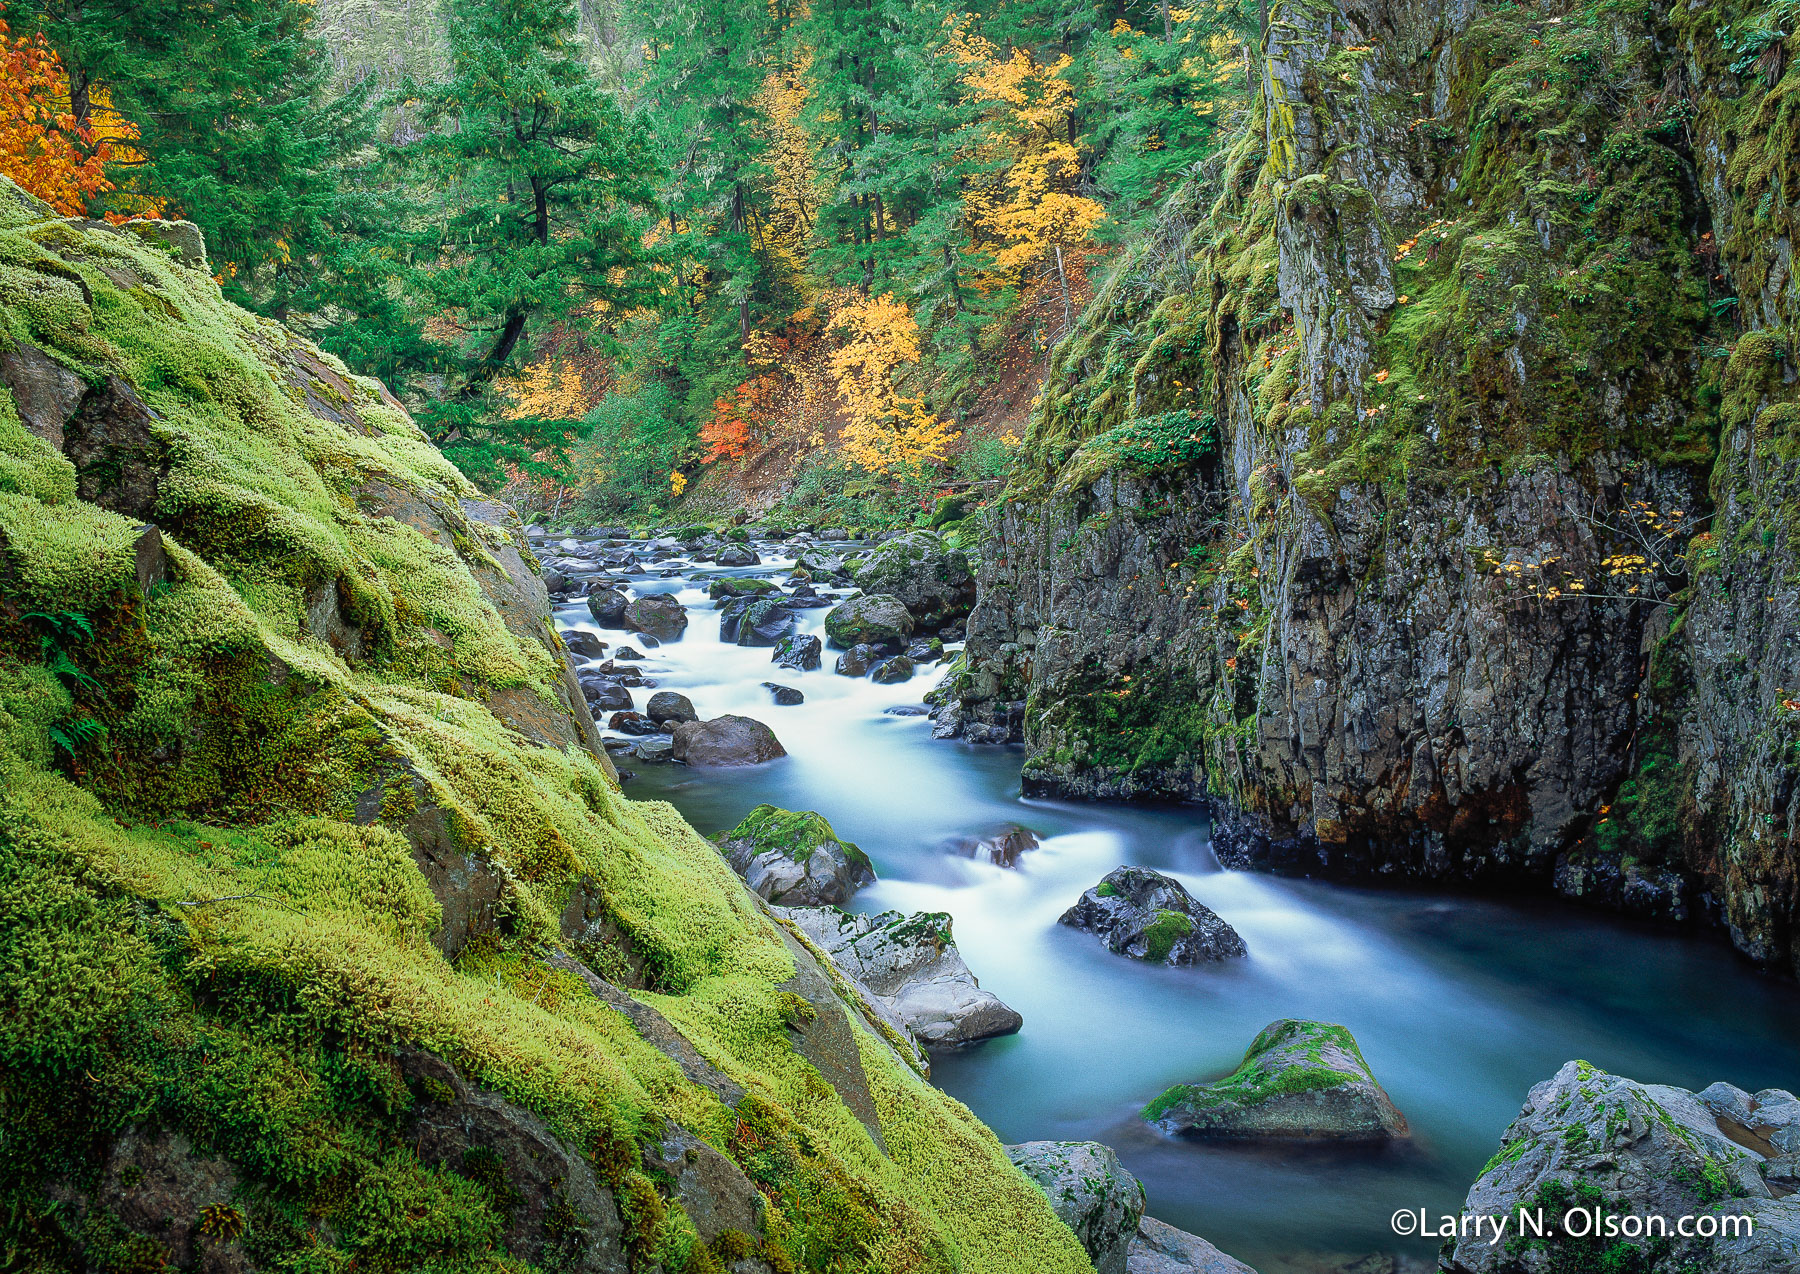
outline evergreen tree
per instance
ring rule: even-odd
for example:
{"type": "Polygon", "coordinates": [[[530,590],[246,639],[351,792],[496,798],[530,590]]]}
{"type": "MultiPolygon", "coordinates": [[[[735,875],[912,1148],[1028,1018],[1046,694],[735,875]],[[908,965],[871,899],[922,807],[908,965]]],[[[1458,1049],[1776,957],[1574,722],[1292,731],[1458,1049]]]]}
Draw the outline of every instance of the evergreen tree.
{"type": "Polygon", "coordinates": [[[486,400],[494,378],[521,350],[533,323],[605,331],[606,320],[654,295],[654,272],[648,268],[640,211],[652,206],[654,163],[640,130],[630,125],[590,74],[575,40],[575,16],[569,0],[455,0],[450,9],[450,77],[419,94],[428,132],[406,148],[410,182],[431,192],[432,202],[410,235],[420,303],[453,333],[441,351],[450,380],[445,397],[422,413],[437,441],[478,480],[497,481],[504,461],[522,461],[566,431],[569,422],[505,420],[486,400]]]}

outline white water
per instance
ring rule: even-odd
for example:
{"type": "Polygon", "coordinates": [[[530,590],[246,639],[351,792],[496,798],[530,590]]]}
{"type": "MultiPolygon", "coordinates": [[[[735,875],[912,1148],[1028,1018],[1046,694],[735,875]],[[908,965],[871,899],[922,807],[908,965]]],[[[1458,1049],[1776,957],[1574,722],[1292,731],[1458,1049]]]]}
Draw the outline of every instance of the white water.
{"type": "MultiPolygon", "coordinates": [[[[1749,1089],[1800,1086],[1800,993],[1749,969],[1717,942],[1658,932],[1546,900],[1354,889],[1218,869],[1204,816],[1193,808],[1089,805],[1019,799],[1020,750],[932,741],[929,720],[886,712],[918,701],[939,675],[933,667],[897,687],[835,676],[829,649],[822,669],[800,674],[772,665],[769,650],[721,644],[704,586],[632,576],[637,592],[676,591],[691,615],[684,639],[645,652],[644,674],[691,697],[702,718],[737,712],[769,723],[791,755],[763,767],[705,771],[619,759],[633,796],[669,798],[705,833],[732,826],[756,802],[817,810],[871,855],[882,880],[856,897],[856,909],[946,910],[969,967],[1026,1019],[1021,1034],[936,1059],[934,1078],[1009,1140],[1088,1137],[1110,1143],[1146,1184],[1152,1214],[1204,1236],[1263,1271],[1318,1269],[1324,1256],[1388,1252],[1429,1263],[1435,1243],[1393,1238],[1386,1220],[1399,1207],[1454,1211],[1529,1089],[1574,1056],[1641,1080],[1699,1087],[1722,1078],[1749,1089]],[[1226,1074],[1262,1025],[1285,1015],[1345,1023],[1415,1132],[1411,1144],[1378,1151],[1296,1146],[1250,1148],[1173,1142],[1150,1133],[1135,1111],[1170,1083],[1226,1074]],[[1249,958],[1197,969],[1167,969],[1121,958],[1055,920],[1086,888],[1125,862],[1170,872],[1243,935],[1249,958]],[[1012,871],[955,855],[946,842],[1018,824],[1044,838],[1012,871]],[[800,688],[804,705],[774,707],[763,680],[800,688]]],[[[762,567],[719,573],[785,577],[791,560],[766,557],[762,567]]],[[[561,609],[565,627],[592,627],[578,602],[561,609]]],[[[801,612],[801,630],[820,633],[825,609],[801,612]]],[[[617,646],[630,635],[600,632],[617,646]]]]}

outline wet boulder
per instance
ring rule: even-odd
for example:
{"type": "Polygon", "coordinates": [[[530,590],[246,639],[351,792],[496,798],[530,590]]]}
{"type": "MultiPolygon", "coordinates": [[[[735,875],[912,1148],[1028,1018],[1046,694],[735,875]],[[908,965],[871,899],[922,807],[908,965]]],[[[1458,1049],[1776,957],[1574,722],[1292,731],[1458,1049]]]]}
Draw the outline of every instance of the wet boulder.
{"type": "Polygon", "coordinates": [[[1095,1266],[1096,1274],[1127,1274],[1128,1255],[1146,1206],[1144,1188],[1122,1164],[1114,1151],[1100,1143],[1037,1141],[1003,1147],[1014,1165],[1043,1189],[1058,1217],[1069,1226],[1095,1266]]]}
{"type": "Polygon", "coordinates": [[[1015,868],[1021,855],[1040,846],[1039,838],[1031,830],[1015,826],[986,837],[962,837],[951,842],[951,848],[962,856],[989,862],[1007,868],[1015,868]]]}
{"type": "Polygon", "coordinates": [[[787,755],[785,750],[768,726],[751,718],[728,714],[711,720],[686,722],[675,725],[673,733],[673,758],[695,766],[736,766],[760,764],[787,755]]]}
{"type": "Polygon", "coordinates": [[[595,677],[581,679],[579,683],[591,711],[629,711],[635,707],[630,692],[615,680],[595,677]]]}
{"type": "Polygon", "coordinates": [[[1158,963],[1185,965],[1244,956],[1247,951],[1241,938],[1231,926],[1189,894],[1178,881],[1145,867],[1121,867],[1108,875],[1059,918],[1059,923],[1097,934],[1114,953],[1158,963]]]}
{"type": "Polygon", "coordinates": [[[1464,1274],[1522,1274],[1549,1269],[1613,1269],[1652,1274],[1705,1270],[1710,1274],[1786,1274],[1800,1267],[1800,1200],[1792,1167],[1800,1147],[1800,1101],[1784,1090],[1770,1089],[1752,1095],[1725,1083],[1699,1091],[1634,1081],[1570,1060],[1551,1078],[1533,1087],[1495,1154],[1467,1194],[1463,1216],[1510,1217],[1544,1208],[1550,1226],[1542,1237],[1511,1227],[1502,1243],[1491,1243],[1492,1230],[1460,1235],[1446,1245],[1445,1268],[1464,1274]],[[1562,1227],[1588,1218],[1570,1210],[1596,1211],[1611,1219],[1669,1217],[1667,1235],[1573,1236],[1562,1227]],[[1716,1235],[1678,1234],[1675,1218],[1712,1219],[1716,1235]]]}
{"type": "Polygon", "coordinates": [[[857,890],[877,879],[868,857],[854,844],[840,839],[824,817],[812,811],[788,811],[764,803],[754,808],[739,825],[717,837],[721,850],[752,891],[774,905],[790,907],[812,907],[845,904],[857,890]]]}
{"type": "Polygon", "coordinates": [[[817,636],[810,634],[791,634],[776,643],[771,661],[782,667],[797,671],[818,670],[822,661],[822,643],[817,636]]]}
{"type": "Polygon", "coordinates": [[[734,545],[721,551],[716,559],[717,564],[724,567],[746,567],[760,564],[760,558],[752,549],[739,545],[734,545]]]}
{"type": "Polygon", "coordinates": [[[880,660],[870,672],[871,681],[882,684],[898,684],[908,681],[913,677],[915,670],[914,662],[904,654],[880,660]]]}
{"type": "Polygon", "coordinates": [[[919,624],[932,629],[968,614],[975,602],[976,585],[966,554],[948,547],[939,536],[928,530],[919,529],[902,533],[876,547],[852,572],[856,585],[869,595],[891,595],[899,600],[919,624]]]}
{"type": "Polygon", "coordinates": [[[660,733],[661,727],[646,716],[634,711],[620,711],[612,714],[607,723],[607,728],[622,734],[637,736],[660,733]]]}
{"type": "Polygon", "coordinates": [[[950,917],[944,913],[922,913],[910,916],[891,910],[873,916],[847,913],[835,907],[794,909],[784,913],[829,955],[837,966],[894,1015],[927,1047],[952,1048],[1019,1031],[1023,1017],[980,985],[963,960],[952,938],[950,917]]]}
{"type": "Polygon", "coordinates": [[[650,594],[634,600],[627,605],[623,613],[624,626],[647,633],[664,641],[679,639],[687,626],[688,618],[685,609],[673,594],[650,594]]]}
{"type": "Polygon", "coordinates": [[[853,677],[861,677],[866,675],[878,656],[875,648],[865,644],[859,644],[851,647],[839,656],[835,664],[836,674],[853,677]]]}
{"type": "Polygon", "coordinates": [[[629,645],[622,645],[616,650],[615,659],[631,661],[640,660],[646,657],[642,652],[629,645]]]}
{"type": "Polygon", "coordinates": [[[602,628],[617,629],[626,627],[624,616],[629,603],[624,593],[615,588],[605,587],[592,590],[586,598],[587,605],[594,622],[602,628]]]}
{"type": "Polygon", "coordinates": [[[594,659],[603,657],[610,644],[606,641],[599,638],[594,634],[583,630],[576,630],[562,634],[565,646],[569,652],[583,658],[594,659]]]}
{"type": "Polygon", "coordinates": [[[903,649],[915,629],[915,621],[902,602],[892,595],[867,595],[843,602],[827,613],[824,623],[827,638],[835,649],[846,649],[861,643],[896,652],[903,649]]]}
{"type": "Polygon", "coordinates": [[[662,724],[689,722],[697,720],[697,713],[688,697],[674,691],[660,690],[651,696],[646,706],[645,713],[654,723],[662,724]]]}
{"type": "Polygon", "coordinates": [[[1167,1134],[1198,1138],[1234,1140],[1319,1140],[1361,1142],[1383,1141],[1408,1136],[1408,1123],[1377,1082],[1350,1032],[1341,1025],[1284,1018],[1268,1025],[1252,1043],[1238,1069],[1217,1082],[1173,1085],[1143,1110],[1143,1117],[1167,1134]]]}
{"type": "Polygon", "coordinates": [[[772,702],[778,706],[796,706],[804,702],[804,694],[797,689],[776,683],[764,681],[761,685],[770,692],[772,702]]]}
{"type": "Polygon", "coordinates": [[[711,580],[708,586],[708,596],[722,607],[727,600],[738,597],[779,593],[779,588],[773,581],[760,578],[725,577],[711,580]]]}
{"type": "Polygon", "coordinates": [[[753,601],[747,606],[738,622],[735,639],[739,646],[775,646],[793,631],[794,618],[783,601],[765,598],[753,601]]]}

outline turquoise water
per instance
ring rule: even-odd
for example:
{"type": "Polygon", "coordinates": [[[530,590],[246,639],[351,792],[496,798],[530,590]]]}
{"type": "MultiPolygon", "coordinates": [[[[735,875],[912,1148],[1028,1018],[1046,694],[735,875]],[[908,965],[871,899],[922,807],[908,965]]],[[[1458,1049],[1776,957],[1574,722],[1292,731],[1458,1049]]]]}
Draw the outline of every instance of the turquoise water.
{"type": "MultiPolygon", "coordinates": [[[[929,720],[888,713],[918,701],[936,678],[931,669],[904,686],[880,686],[831,673],[776,670],[767,651],[720,645],[712,603],[686,581],[633,580],[638,590],[678,591],[691,611],[687,636],[648,653],[644,673],[690,696],[703,718],[736,711],[770,723],[791,755],[761,768],[703,771],[622,761],[633,797],[669,799],[705,833],[731,826],[756,802],[817,810],[872,856],[882,880],[856,897],[856,909],[944,910],[979,981],[1025,1016],[1021,1034],[936,1058],[933,1080],[976,1111],[1004,1140],[1095,1139],[1113,1146],[1146,1186],[1150,1211],[1270,1273],[1378,1252],[1431,1261],[1435,1242],[1392,1237],[1387,1218],[1400,1207],[1454,1212],[1530,1088],[1575,1056],[1637,1079],[1697,1088],[1721,1078],[1748,1089],[1800,1086],[1800,991],[1753,971],[1718,941],[1668,934],[1549,900],[1359,889],[1221,870],[1211,852],[1205,815],[1193,808],[1090,805],[1020,799],[1020,750],[932,741],[929,720]],[[1409,1144],[1382,1150],[1208,1145],[1164,1140],[1135,1116],[1166,1085],[1228,1073],[1261,1026],[1288,1015],[1344,1023],[1415,1132],[1409,1144]],[[1109,870],[1131,862],[1171,873],[1242,933],[1250,957],[1218,966],[1172,970],[1111,955],[1092,937],[1056,925],[1056,916],[1109,870]],[[948,842],[1018,824],[1044,839],[1011,871],[957,856],[948,842]],[[770,679],[804,691],[804,705],[777,708],[759,683],[770,679]]],[[[580,604],[562,608],[565,624],[587,626],[580,604]]],[[[824,610],[803,612],[802,628],[819,632],[824,610]]],[[[779,562],[731,574],[774,574],[779,562]]]]}

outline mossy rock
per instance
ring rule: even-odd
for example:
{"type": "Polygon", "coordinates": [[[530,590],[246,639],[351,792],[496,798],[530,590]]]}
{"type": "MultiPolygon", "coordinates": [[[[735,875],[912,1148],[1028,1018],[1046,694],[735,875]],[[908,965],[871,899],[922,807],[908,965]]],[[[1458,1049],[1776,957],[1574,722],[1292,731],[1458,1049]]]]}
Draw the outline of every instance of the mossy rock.
{"type": "Polygon", "coordinates": [[[1240,1140],[1291,1139],[1346,1141],[1382,1141],[1408,1136],[1407,1122],[1375,1080],[1351,1033],[1340,1025],[1284,1018],[1265,1027],[1252,1044],[1236,1072],[1211,1084],[1175,1085],[1144,1108],[1143,1117],[1169,1134],[1201,1138],[1240,1140]]]}
{"type": "Polygon", "coordinates": [[[828,640],[835,649],[847,649],[859,645],[867,645],[891,652],[901,651],[915,629],[915,621],[904,604],[893,595],[875,595],[853,598],[827,612],[824,625],[828,640]]]}
{"type": "Polygon", "coordinates": [[[761,803],[734,828],[716,838],[734,869],[744,876],[751,890],[775,905],[795,907],[845,904],[859,888],[875,881],[873,865],[858,845],[839,839],[825,818],[814,811],[791,811],[761,803]]]}

